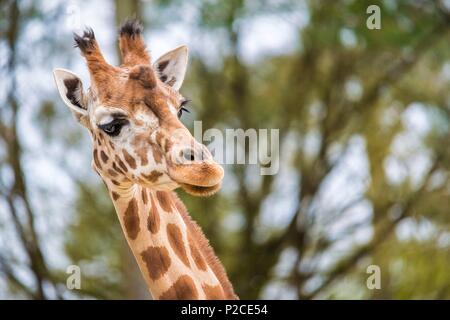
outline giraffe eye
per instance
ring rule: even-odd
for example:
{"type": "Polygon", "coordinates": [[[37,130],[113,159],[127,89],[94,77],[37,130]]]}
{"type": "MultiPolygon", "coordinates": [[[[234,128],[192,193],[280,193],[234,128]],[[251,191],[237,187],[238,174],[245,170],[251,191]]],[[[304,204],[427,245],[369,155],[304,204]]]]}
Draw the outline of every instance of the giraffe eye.
{"type": "Polygon", "coordinates": [[[120,133],[121,129],[124,125],[128,123],[129,122],[125,119],[115,119],[110,122],[106,124],[99,125],[99,128],[104,131],[104,132],[110,136],[116,136],[120,133]]]}

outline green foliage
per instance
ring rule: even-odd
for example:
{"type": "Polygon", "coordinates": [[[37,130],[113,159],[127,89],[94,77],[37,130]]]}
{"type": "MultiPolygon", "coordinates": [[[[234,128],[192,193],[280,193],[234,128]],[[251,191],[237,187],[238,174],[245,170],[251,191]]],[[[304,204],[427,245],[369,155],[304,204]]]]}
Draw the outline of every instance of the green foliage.
{"type": "Polygon", "coordinates": [[[75,207],[76,216],[67,230],[65,249],[68,256],[73,263],[82,267],[83,271],[83,289],[88,294],[98,298],[118,299],[124,296],[124,269],[123,258],[126,245],[115,211],[103,184],[93,185],[87,185],[80,182],[78,186],[78,196],[75,207]],[[85,272],[91,269],[93,274],[85,272]]]}

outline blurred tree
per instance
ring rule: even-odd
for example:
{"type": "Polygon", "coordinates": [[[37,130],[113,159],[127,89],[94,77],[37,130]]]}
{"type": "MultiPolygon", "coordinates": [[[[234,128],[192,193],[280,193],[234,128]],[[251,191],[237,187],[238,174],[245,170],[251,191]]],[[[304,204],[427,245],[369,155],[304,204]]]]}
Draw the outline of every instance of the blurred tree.
{"type": "MultiPolygon", "coordinates": [[[[265,210],[273,217],[287,214],[272,201],[282,198],[278,189],[286,183],[286,175],[262,176],[256,184],[249,179],[256,171],[250,166],[234,166],[226,172],[235,176],[237,187],[230,197],[219,196],[209,199],[207,208],[215,208],[214,213],[204,208],[205,200],[185,198],[191,211],[203,226],[226,265],[238,293],[243,298],[259,298],[272,283],[294,294],[288,296],[306,299],[331,296],[333,285],[347,275],[359,274],[371,263],[380,265],[383,273],[383,290],[373,292],[375,298],[400,298],[401,287],[398,280],[390,277],[390,266],[398,258],[387,254],[386,247],[404,246],[406,241],[399,241],[393,232],[402,221],[425,215],[448,233],[448,221],[434,220],[449,210],[448,174],[448,152],[444,142],[448,139],[448,93],[423,86],[437,77],[448,59],[448,46],[444,41],[449,29],[448,9],[439,2],[399,1],[394,5],[382,4],[382,32],[368,30],[365,25],[365,10],[370,3],[365,1],[308,1],[307,12],[310,21],[299,33],[301,48],[297,53],[267,59],[255,65],[245,64],[241,58],[243,20],[252,18],[255,1],[226,1],[209,1],[201,6],[202,18],[201,23],[204,28],[225,28],[230,54],[224,57],[223,68],[211,67],[199,60],[194,63],[188,81],[199,107],[198,118],[203,120],[204,127],[279,128],[282,163],[290,178],[298,177],[299,183],[289,194],[297,194],[296,207],[289,213],[290,221],[282,228],[263,225],[265,210]],[[407,130],[405,120],[413,102],[421,104],[425,119],[438,128],[421,137],[412,137],[422,141],[417,151],[427,153],[426,163],[414,182],[413,154],[408,154],[404,166],[409,167],[407,175],[401,183],[393,182],[388,172],[388,163],[399,156],[402,138],[407,130]],[[363,158],[367,163],[368,177],[364,178],[364,168],[349,177],[340,188],[356,188],[355,192],[334,192],[329,185],[344,174],[344,165],[350,161],[349,152],[362,142],[363,158]],[[237,213],[241,216],[245,225],[237,231],[224,229],[217,218],[237,213]],[[277,271],[285,251],[295,258],[287,274],[280,276],[277,271]],[[362,217],[366,211],[372,213],[363,221],[350,221],[337,233],[332,231],[349,218],[351,212],[362,217]],[[366,227],[372,235],[371,239],[362,243],[353,240],[354,233],[366,227]],[[431,200],[440,202],[433,210],[437,216],[427,214],[431,200]],[[430,113],[438,111],[440,125],[430,113]],[[286,149],[292,141],[296,145],[293,152],[286,149]],[[332,199],[333,193],[341,194],[342,199],[332,199]],[[442,177],[438,186],[432,183],[438,177],[442,177]],[[364,186],[358,188],[358,178],[364,186]]],[[[258,14],[279,13],[279,8],[294,10],[299,3],[283,2],[275,8],[268,2],[258,7],[258,14]]],[[[359,284],[359,290],[367,298],[372,296],[363,279],[359,284]]],[[[446,296],[437,286],[434,292],[423,293],[428,296],[446,296]]],[[[426,271],[430,278],[436,275],[432,262],[426,271]]]]}
{"type": "MultiPolygon", "coordinates": [[[[3,105],[0,109],[0,145],[1,149],[0,158],[1,177],[0,182],[0,200],[5,214],[2,218],[2,228],[6,228],[6,222],[14,231],[15,235],[19,240],[19,247],[24,256],[21,260],[14,247],[3,245],[0,254],[0,273],[5,279],[8,286],[12,292],[16,292],[20,296],[35,299],[45,299],[50,296],[43,287],[52,286],[56,297],[60,297],[60,290],[52,273],[49,269],[40,244],[40,237],[36,229],[35,218],[35,213],[31,205],[30,196],[23,167],[23,151],[20,139],[18,135],[18,116],[21,110],[21,106],[17,91],[18,85],[17,70],[21,62],[17,45],[27,20],[36,15],[33,5],[21,11],[19,7],[19,1],[2,1],[0,11],[2,23],[0,32],[2,36],[1,42],[6,50],[6,57],[1,66],[3,87],[5,91],[3,105]],[[20,271],[28,272],[33,280],[29,284],[19,275],[20,271]]],[[[8,243],[3,234],[2,242],[8,243]]]]}

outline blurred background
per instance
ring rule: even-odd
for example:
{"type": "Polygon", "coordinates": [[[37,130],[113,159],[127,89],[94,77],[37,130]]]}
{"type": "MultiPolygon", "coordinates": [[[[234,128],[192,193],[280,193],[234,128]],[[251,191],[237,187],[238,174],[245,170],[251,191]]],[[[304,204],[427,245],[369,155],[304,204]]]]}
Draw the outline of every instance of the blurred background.
{"type": "Polygon", "coordinates": [[[257,165],[226,165],[226,178],[221,193],[209,198],[195,198],[178,191],[193,217],[199,222],[226,268],[239,297],[249,299],[450,299],[450,7],[450,1],[399,0],[377,1],[227,0],[183,1],[179,0],[87,1],[0,0],[0,299],[116,299],[149,298],[119,225],[113,206],[100,179],[91,169],[91,144],[88,132],[78,125],[59,97],[51,75],[53,67],[69,68],[81,76],[87,88],[89,79],[85,63],[73,45],[72,32],[91,25],[109,63],[118,63],[116,28],[127,17],[135,15],[145,24],[145,38],[154,59],[176,46],[186,43],[190,49],[190,62],[182,93],[193,101],[183,121],[191,129],[195,120],[203,120],[203,129],[252,128],[280,129],[280,172],[271,176],[261,176],[257,165]],[[78,265],[82,270],[81,290],[66,289],[67,266],[78,265]],[[381,30],[368,30],[366,8],[372,3],[381,7],[381,30]],[[369,265],[379,265],[381,272],[381,290],[370,290],[366,285],[369,265]]]}

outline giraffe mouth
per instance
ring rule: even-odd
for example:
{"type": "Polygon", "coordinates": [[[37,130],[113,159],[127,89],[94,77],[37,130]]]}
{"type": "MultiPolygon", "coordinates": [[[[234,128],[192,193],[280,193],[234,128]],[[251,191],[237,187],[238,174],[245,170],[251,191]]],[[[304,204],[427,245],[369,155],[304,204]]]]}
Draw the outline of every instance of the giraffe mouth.
{"type": "Polygon", "coordinates": [[[169,167],[168,173],[172,180],[173,180],[186,192],[195,196],[210,196],[220,190],[222,181],[224,174],[223,168],[219,165],[210,161],[206,161],[201,163],[186,165],[174,165],[169,167]]]}
{"type": "Polygon", "coordinates": [[[211,186],[201,186],[183,183],[179,183],[179,184],[183,190],[189,194],[196,196],[210,196],[214,194],[218,191],[219,191],[221,187],[221,183],[211,186]]]}

